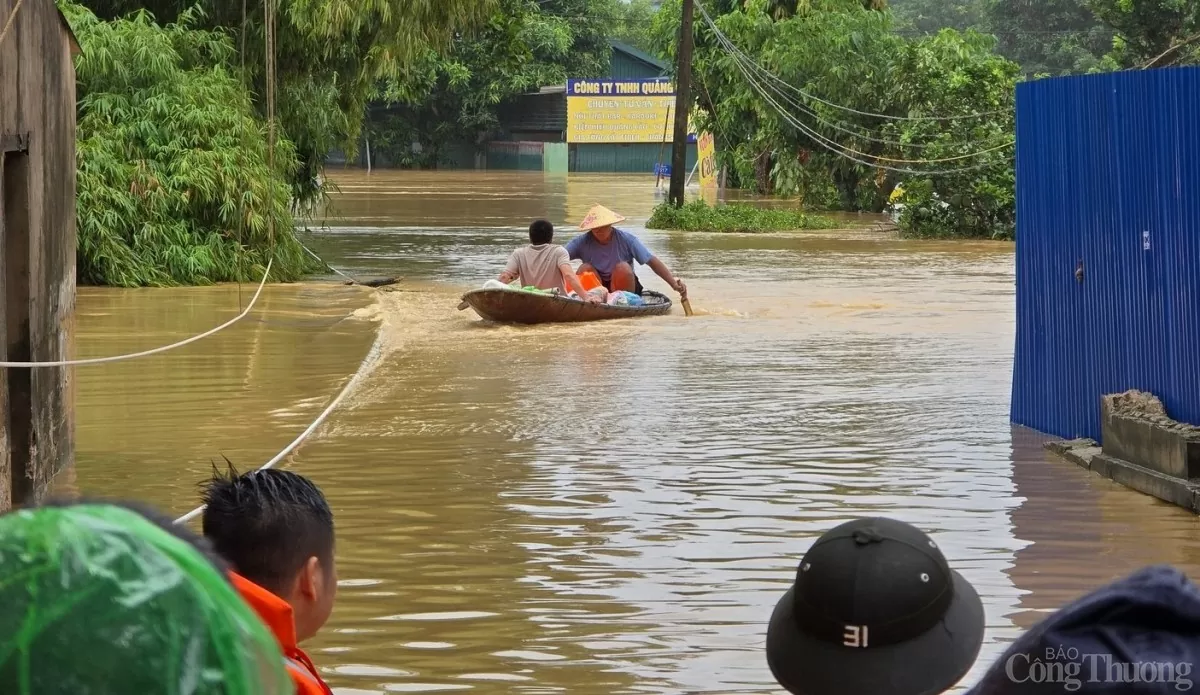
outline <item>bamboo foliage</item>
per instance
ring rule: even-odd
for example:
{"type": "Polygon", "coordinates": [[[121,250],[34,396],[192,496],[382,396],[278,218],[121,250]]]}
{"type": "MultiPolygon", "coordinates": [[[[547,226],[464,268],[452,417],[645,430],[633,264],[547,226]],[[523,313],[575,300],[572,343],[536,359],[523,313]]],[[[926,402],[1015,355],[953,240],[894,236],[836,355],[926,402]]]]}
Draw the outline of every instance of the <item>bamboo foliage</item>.
{"type": "MultiPolygon", "coordinates": [[[[327,153],[338,147],[353,155],[360,135],[366,106],[380,81],[400,79],[431,50],[446,50],[460,33],[468,31],[491,16],[498,0],[282,0],[277,4],[276,43],[279,121],[295,147],[299,166],[292,179],[294,198],[305,207],[321,201],[322,191],[316,182],[327,153]]],[[[230,59],[228,67],[241,71],[245,82],[250,85],[259,115],[263,117],[265,88],[263,3],[249,0],[88,0],[87,6],[104,20],[122,19],[145,8],[162,22],[178,22],[195,7],[204,9],[190,26],[228,33],[244,54],[230,59]]]]}
{"type": "Polygon", "coordinates": [[[84,49],[76,64],[78,85],[77,182],[78,273],[80,283],[133,287],[257,280],[273,255],[273,280],[293,280],[310,270],[312,265],[294,235],[289,181],[297,166],[294,145],[282,137],[277,144],[274,173],[267,168],[266,125],[256,117],[250,97],[239,78],[225,67],[235,54],[230,38],[225,33],[192,29],[198,9],[182,14],[179,22],[160,27],[145,11],[122,20],[103,22],[81,6],[62,5],[84,49]],[[274,217],[275,240],[268,239],[268,219],[274,217]]]}

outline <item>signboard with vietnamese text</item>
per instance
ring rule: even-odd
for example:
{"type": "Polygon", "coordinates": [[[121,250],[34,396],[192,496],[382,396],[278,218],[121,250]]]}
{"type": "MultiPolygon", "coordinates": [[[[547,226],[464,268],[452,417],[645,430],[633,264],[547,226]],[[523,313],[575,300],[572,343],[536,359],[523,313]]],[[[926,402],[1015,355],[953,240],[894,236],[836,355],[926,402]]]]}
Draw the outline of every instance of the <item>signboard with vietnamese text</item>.
{"type": "Polygon", "coordinates": [[[674,84],[667,78],[645,79],[580,79],[568,81],[566,93],[567,105],[567,130],[566,139],[568,143],[668,143],[673,141],[673,121],[675,101],[674,84]]]}
{"type": "Polygon", "coordinates": [[[697,142],[698,165],[700,186],[705,189],[716,188],[717,184],[715,150],[715,143],[712,133],[705,132],[700,135],[697,142]]]}

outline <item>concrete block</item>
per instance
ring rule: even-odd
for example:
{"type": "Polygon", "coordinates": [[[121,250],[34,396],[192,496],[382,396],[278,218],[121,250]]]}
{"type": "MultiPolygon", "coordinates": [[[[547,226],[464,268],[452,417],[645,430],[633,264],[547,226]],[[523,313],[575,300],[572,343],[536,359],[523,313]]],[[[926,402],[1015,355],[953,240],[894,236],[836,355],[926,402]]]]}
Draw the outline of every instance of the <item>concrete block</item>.
{"type": "Polygon", "coordinates": [[[1089,439],[1078,439],[1067,441],[1060,441],[1056,440],[1045,443],[1044,448],[1086,469],[1092,469],[1094,457],[1100,454],[1102,450],[1096,441],[1089,439]]]}
{"type": "Polygon", "coordinates": [[[1046,443],[1045,448],[1066,460],[1132,489],[1200,514],[1200,480],[1190,480],[1166,474],[1160,471],[1117,458],[1104,452],[1089,440],[1068,441],[1053,441],[1046,443]]]}
{"type": "Polygon", "coordinates": [[[1184,452],[1183,457],[1186,463],[1187,477],[1193,481],[1200,480],[1200,437],[1193,439],[1188,439],[1184,444],[1184,452]]]}
{"type": "Polygon", "coordinates": [[[1200,427],[1175,421],[1168,417],[1156,397],[1139,392],[1128,392],[1124,394],[1112,394],[1104,396],[1101,403],[1103,451],[1107,456],[1182,479],[1200,478],[1200,427]]]}
{"type": "Polygon", "coordinates": [[[1097,470],[1096,463],[1105,469],[1105,475],[1115,482],[1194,512],[1200,514],[1200,489],[1185,480],[1102,454],[1094,460],[1093,470],[1097,470]]]}
{"type": "Polygon", "coordinates": [[[1150,434],[1149,425],[1143,420],[1127,417],[1123,417],[1111,412],[1107,403],[1102,406],[1101,438],[1103,451],[1109,456],[1136,463],[1142,463],[1150,457],[1148,442],[1150,434]]]}

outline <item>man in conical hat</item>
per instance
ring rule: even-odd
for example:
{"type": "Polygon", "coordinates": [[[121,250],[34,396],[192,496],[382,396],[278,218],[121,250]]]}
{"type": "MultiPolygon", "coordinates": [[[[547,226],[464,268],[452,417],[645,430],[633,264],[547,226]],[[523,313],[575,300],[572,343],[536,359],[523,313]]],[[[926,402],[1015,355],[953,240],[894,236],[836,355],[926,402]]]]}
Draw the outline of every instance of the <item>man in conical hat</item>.
{"type": "Polygon", "coordinates": [[[581,260],[580,274],[590,271],[596,274],[609,292],[621,290],[641,294],[642,287],[635,272],[635,262],[648,266],[683,298],[687,297],[687,286],[672,274],[669,268],[659,259],[634,235],[613,226],[627,219],[601,205],[594,205],[578,227],[582,233],[567,243],[566,248],[571,260],[581,260]]]}

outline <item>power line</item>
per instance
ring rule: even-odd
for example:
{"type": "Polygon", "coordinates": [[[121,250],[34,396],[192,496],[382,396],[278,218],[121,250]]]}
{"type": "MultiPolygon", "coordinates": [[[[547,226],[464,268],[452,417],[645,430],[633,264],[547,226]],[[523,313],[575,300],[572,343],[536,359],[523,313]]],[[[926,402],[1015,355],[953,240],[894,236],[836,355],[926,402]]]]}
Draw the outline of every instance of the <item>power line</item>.
{"type": "Polygon", "coordinates": [[[1090,35],[1094,33],[1113,34],[1114,31],[1105,27],[1099,27],[1088,29],[1042,30],[995,30],[972,27],[960,28],[952,26],[946,26],[935,30],[907,29],[891,29],[892,33],[905,36],[927,37],[934,36],[943,29],[952,29],[961,33],[969,30],[973,30],[983,35],[1002,36],[1047,36],[1090,35]]]}
{"type": "MultiPolygon", "coordinates": [[[[1103,34],[1115,34],[1116,32],[1110,28],[1103,26],[1085,29],[1036,30],[1032,29],[997,30],[978,27],[959,27],[948,25],[932,30],[892,28],[889,33],[902,36],[915,37],[933,37],[943,29],[951,29],[961,33],[972,30],[986,36],[1065,36],[1103,34]]],[[[547,3],[554,0],[537,0],[533,3],[539,7],[538,15],[573,20],[596,20],[608,22],[628,22],[631,18],[621,15],[574,13],[559,13],[540,9],[547,3]]]]}
{"type": "MultiPolygon", "coordinates": [[[[901,147],[910,147],[916,149],[923,149],[936,146],[953,146],[960,143],[908,143],[876,137],[866,134],[854,131],[826,119],[811,109],[789,96],[773,89],[785,102],[829,127],[844,133],[873,142],[901,147]]],[[[757,73],[791,90],[798,89],[756,62],[735,46],[720,30],[716,28],[715,32],[718,36],[718,41],[723,41],[726,46],[726,54],[731,48],[735,54],[734,59],[738,61],[738,56],[757,73]]]]}
{"type": "MultiPolygon", "coordinates": [[[[972,166],[938,170],[919,170],[890,166],[874,162],[868,162],[853,156],[842,150],[842,146],[811,129],[786,111],[768,94],[755,82],[753,77],[747,72],[746,76],[748,80],[756,89],[780,114],[784,120],[814,140],[824,148],[844,158],[864,166],[883,169],[899,173],[915,175],[942,175],[955,174],[982,169],[991,165],[986,163],[972,166]]],[[[862,154],[852,150],[848,150],[854,154],[862,154]]]]}
{"type": "MultiPolygon", "coordinates": [[[[836,109],[864,116],[899,121],[951,121],[981,118],[1010,113],[1009,109],[955,116],[894,116],[863,111],[840,105],[816,96],[792,85],[791,87],[795,92],[813,101],[819,102],[836,109]]],[[[712,30],[736,52],[742,53],[723,33],[708,14],[702,3],[696,0],[697,5],[712,30]]]]}
{"type": "MultiPolygon", "coordinates": [[[[848,154],[841,145],[819,134],[787,112],[770,94],[766,92],[742,62],[735,58],[735,63],[745,76],[747,80],[761,96],[777,110],[784,120],[818,143],[824,148],[844,158],[864,166],[914,175],[934,175],[955,174],[982,169],[992,165],[988,163],[951,169],[935,170],[918,170],[891,166],[865,161],[848,154]]],[[[720,37],[724,36],[701,5],[697,4],[706,22],[720,37]]],[[[726,47],[727,52],[732,44],[726,47]]]]}

